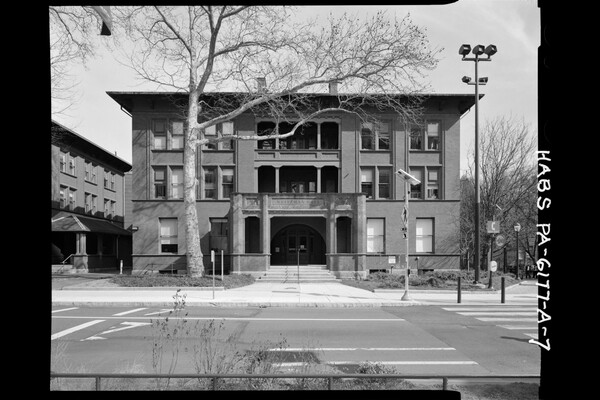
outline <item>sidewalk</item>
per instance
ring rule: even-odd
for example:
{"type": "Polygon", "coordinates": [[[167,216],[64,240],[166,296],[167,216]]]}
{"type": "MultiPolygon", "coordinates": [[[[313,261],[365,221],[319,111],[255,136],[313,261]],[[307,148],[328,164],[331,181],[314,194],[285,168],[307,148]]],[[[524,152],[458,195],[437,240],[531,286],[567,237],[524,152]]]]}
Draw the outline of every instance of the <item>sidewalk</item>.
{"type": "MultiPolygon", "coordinates": [[[[457,305],[457,291],[408,289],[411,300],[402,300],[404,289],[366,291],[337,282],[325,283],[288,283],[256,282],[247,286],[225,290],[221,287],[211,288],[181,288],[179,295],[185,297],[186,306],[233,307],[365,307],[434,305],[457,305]]],[[[56,290],[52,289],[52,304],[56,306],[141,306],[172,307],[177,288],[134,288],[112,287],[103,284],[104,279],[88,279],[83,282],[79,281],[72,285],[65,285],[56,290]]],[[[505,289],[505,305],[537,305],[537,287],[534,281],[525,281],[505,289]]],[[[499,290],[487,292],[462,291],[460,304],[471,305],[501,305],[501,294],[499,290]]]]}

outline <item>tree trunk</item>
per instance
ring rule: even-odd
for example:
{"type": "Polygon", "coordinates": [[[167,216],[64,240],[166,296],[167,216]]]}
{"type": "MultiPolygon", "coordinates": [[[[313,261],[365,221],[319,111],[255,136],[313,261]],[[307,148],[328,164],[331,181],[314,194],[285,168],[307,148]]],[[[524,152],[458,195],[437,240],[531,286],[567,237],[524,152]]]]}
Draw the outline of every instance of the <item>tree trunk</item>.
{"type": "Polygon", "coordinates": [[[198,223],[196,195],[197,191],[197,175],[196,167],[198,131],[196,127],[198,111],[198,103],[195,93],[190,93],[189,99],[185,146],[184,151],[184,203],[185,213],[186,247],[187,275],[194,277],[200,277],[204,275],[203,255],[201,250],[198,223]]]}

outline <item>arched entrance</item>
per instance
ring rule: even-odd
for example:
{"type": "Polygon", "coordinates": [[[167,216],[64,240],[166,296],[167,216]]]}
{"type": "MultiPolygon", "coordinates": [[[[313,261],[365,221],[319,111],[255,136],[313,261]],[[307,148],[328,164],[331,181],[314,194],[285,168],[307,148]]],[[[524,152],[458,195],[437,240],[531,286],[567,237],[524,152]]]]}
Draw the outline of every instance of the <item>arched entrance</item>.
{"type": "Polygon", "coordinates": [[[315,264],[325,264],[325,242],[321,235],[314,229],[306,225],[298,224],[294,224],[286,227],[280,230],[273,238],[271,242],[271,265],[296,265],[298,262],[298,257],[300,265],[315,264]]]}

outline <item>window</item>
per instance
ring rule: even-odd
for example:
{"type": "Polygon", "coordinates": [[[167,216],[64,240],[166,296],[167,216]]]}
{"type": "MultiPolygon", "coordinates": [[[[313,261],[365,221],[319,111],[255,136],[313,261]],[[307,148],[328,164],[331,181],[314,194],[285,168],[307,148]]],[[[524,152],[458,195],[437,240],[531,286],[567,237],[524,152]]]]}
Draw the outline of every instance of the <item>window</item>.
{"type": "Polygon", "coordinates": [[[178,222],[176,218],[159,218],[160,232],[160,253],[178,253],[178,222]]]}
{"type": "Polygon", "coordinates": [[[373,168],[361,168],[361,192],[366,194],[366,199],[373,199],[373,168]]]}
{"type": "Polygon", "coordinates": [[[68,172],[69,174],[74,175],[76,174],[75,159],[73,156],[69,155],[68,172]]]}
{"type": "Polygon", "coordinates": [[[86,213],[95,214],[97,210],[97,196],[90,193],[85,193],[85,211],[86,213]]]}
{"type": "Polygon", "coordinates": [[[217,197],[216,188],[217,190],[216,181],[216,167],[203,167],[204,177],[204,199],[216,199],[217,197]]]}
{"type": "Polygon", "coordinates": [[[60,152],[59,161],[60,167],[60,171],[66,173],[67,171],[67,154],[63,152],[60,152]]]}
{"type": "Polygon", "coordinates": [[[222,168],[222,198],[229,198],[231,193],[233,190],[234,168],[222,168]]]}
{"type": "Polygon", "coordinates": [[[166,168],[162,167],[154,167],[154,198],[157,199],[166,199],[166,168]]]}
{"type": "Polygon", "coordinates": [[[361,130],[361,149],[366,150],[373,150],[375,149],[374,145],[375,143],[374,138],[374,134],[372,131],[372,127],[371,129],[372,124],[363,124],[363,126],[361,130]]]}
{"type": "Polygon", "coordinates": [[[90,162],[86,162],[85,165],[85,180],[90,182],[93,183],[97,183],[97,176],[96,178],[97,170],[97,166],[90,162]]]}
{"type": "Polygon", "coordinates": [[[428,169],[427,188],[427,199],[439,199],[439,169],[428,169]]]}
{"type": "MultiPolygon", "coordinates": [[[[222,138],[226,136],[233,136],[234,130],[233,122],[224,122],[209,127],[205,129],[205,138],[210,139],[215,139],[222,138]]],[[[204,144],[204,149],[213,150],[232,150],[232,140],[225,140],[217,142],[210,143],[204,144]]]]}
{"type": "Polygon", "coordinates": [[[67,187],[61,186],[59,192],[59,198],[60,196],[59,203],[60,201],[59,206],[61,208],[66,208],[68,203],[67,202],[67,195],[69,191],[69,190],[67,187]]]}
{"type": "Polygon", "coordinates": [[[85,162],[85,180],[90,181],[91,181],[91,163],[87,162],[85,162]]]}
{"type": "Polygon", "coordinates": [[[76,201],[76,192],[72,189],[70,189],[69,192],[68,196],[69,200],[68,205],[68,209],[73,211],[74,209],[75,211],[76,201]]]}
{"type": "MultiPolygon", "coordinates": [[[[275,123],[270,121],[262,121],[257,124],[257,135],[262,136],[269,135],[273,133],[275,129],[275,123]]],[[[263,140],[256,142],[259,149],[275,149],[275,139],[270,139],[268,140],[263,140]]]]}
{"type": "Polygon", "coordinates": [[[413,150],[422,150],[423,148],[422,137],[422,133],[420,129],[418,128],[412,128],[410,134],[410,149],[413,150]]]}
{"type": "Polygon", "coordinates": [[[386,122],[382,122],[377,124],[369,123],[363,123],[361,131],[361,150],[390,150],[390,124],[386,122]]]}
{"type": "Polygon", "coordinates": [[[422,127],[415,127],[411,129],[410,138],[410,150],[429,150],[436,151],[440,150],[440,122],[434,121],[429,121],[422,127]]]}
{"type": "Polygon", "coordinates": [[[110,201],[108,199],[104,199],[104,215],[105,217],[109,215],[110,213],[110,201]]]}
{"type": "Polygon", "coordinates": [[[389,199],[390,197],[391,168],[378,168],[378,179],[379,177],[378,186],[378,198],[383,199],[389,199]]]}
{"type": "Polygon", "coordinates": [[[176,150],[180,150],[184,148],[184,122],[176,120],[171,122],[171,149],[176,150]]]}
{"type": "Polygon", "coordinates": [[[114,191],[115,189],[115,174],[111,172],[110,175],[110,189],[114,191]]]}
{"type": "Polygon", "coordinates": [[[379,128],[377,132],[378,144],[378,149],[381,150],[389,150],[390,148],[390,140],[389,123],[380,123],[378,127],[379,128]]]}
{"type": "Polygon", "coordinates": [[[432,150],[439,150],[439,122],[431,122],[427,124],[427,149],[432,150]]]}
{"type": "Polygon", "coordinates": [[[104,188],[108,189],[109,187],[109,172],[105,170],[104,173],[104,188]]]}
{"type": "Polygon", "coordinates": [[[426,252],[430,253],[433,252],[433,219],[416,218],[416,252],[421,253],[426,252]]]}
{"type": "Polygon", "coordinates": [[[384,253],[385,249],[385,231],[384,226],[385,226],[383,218],[367,218],[367,253],[384,253]]]}
{"type": "Polygon", "coordinates": [[[110,214],[111,216],[115,216],[116,210],[116,201],[111,200],[110,203],[110,214]]]}
{"type": "MultiPolygon", "coordinates": [[[[214,125],[209,127],[204,130],[204,134],[205,138],[210,140],[212,139],[216,139],[217,135],[216,126],[214,125]]],[[[213,142],[209,142],[204,145],[204,148],[210,150],[216,150],[217,148],[217,143],[213,142]]]]}
{"type": "Polygon", "coordinates": [[[422,197],[422,187],[423,181],[422,177],[423,173],[422,174],[422,169],[412,169],[412,167],[409,171],[409,175],[410,174],[420,181],[420,183],[415,185],[413,184],[410,185],[410,196],[408,196],[412,199],[421,199],[422,197]]]}
{"type": "Polygon", "coordinates": [[[227,253],[228,227],[229,227],[227,218],[210,218],[210,249],[220,253],[220,249],[227,253]]]}
{"type": "Polygon", "coordinates": [[[166,120],[162,119],[158,119],[153,121],[153,139],[154,137],[153,145],[153,149],[158,150],[167,150],[167,137],[166,124],[166,120]]]}
{"type": "Polygon", "coordinates": [[[170,197],[174,199],[183,199],[183,168],[175,168],[175,167],[171,169],[171,192],[170,197]]]}

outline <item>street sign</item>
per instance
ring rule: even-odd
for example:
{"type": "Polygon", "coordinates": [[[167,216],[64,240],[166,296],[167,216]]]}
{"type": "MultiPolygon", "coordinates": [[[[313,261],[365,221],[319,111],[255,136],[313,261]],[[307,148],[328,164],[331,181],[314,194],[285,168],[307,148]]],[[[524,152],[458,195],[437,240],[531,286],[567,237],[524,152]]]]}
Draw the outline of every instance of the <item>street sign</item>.
{"type": "Polygon", "coordinates": [[[499,233],[500,231],[500,226],[499,221],[487,221],[487,233],[499,233]]]}
{"type": "Polygon", "coordinates": [[[491,261],[489,267],[491,272],[495,272],[497,269],[497,262],[495,261],[491,261]]]}
{"type": "Polygon", "coordinates": [[[501,247],[505,245],[506,243],[506,239],[504,235],[498,234],[495,239],[495,242],[497,247],[501,247]]]}

